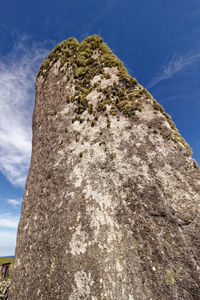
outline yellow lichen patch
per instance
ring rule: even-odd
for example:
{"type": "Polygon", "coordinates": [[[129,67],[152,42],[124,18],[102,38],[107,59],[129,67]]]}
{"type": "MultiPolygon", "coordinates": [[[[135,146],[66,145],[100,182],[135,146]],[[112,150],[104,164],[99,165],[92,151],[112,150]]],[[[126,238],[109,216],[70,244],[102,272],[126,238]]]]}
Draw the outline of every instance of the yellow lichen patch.
{"type": "Polygon", "coordinates": [[[179,252],[181,252],[182,248],[181,246],[176,245],[173,247],[174,251],[179,252]]]}
{"type": "Polygon", "coordinates": [[[177,269],[176,272],[175,276],[176,274],[176,278],[177,280],[180,279],[181,274],[181,270],[179,269],[177,269]]]}
{"type": "Polygon", "coordinates": [[[174,284],[175,282],[175,280],[171,271],[170,270],[166,270],[166,283],[170,285],[174,284]]]}

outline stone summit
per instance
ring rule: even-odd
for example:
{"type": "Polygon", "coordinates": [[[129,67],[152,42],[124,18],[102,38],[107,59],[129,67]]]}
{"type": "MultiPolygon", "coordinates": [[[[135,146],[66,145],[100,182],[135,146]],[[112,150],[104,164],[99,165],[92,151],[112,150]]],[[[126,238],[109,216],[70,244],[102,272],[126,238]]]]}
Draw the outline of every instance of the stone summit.
{"type": "Polygon", "coordinates": [[[33,139],[31,163],[26,185],[18,234],[14,268],[12,274],[12,284],[9,299],[18,300],[46,299],[81,300],[180,300],[200,299],[200,169],[191,156],[191,149],[179,133],[170,117],[145,88],[129,75],[122,63],[112,52],[99,36],[95,35],[85,38],[80,44],[74,37],[59,43],[42,64],[38,73],[36,83],[36,97],[33,120],[33,139]]]}

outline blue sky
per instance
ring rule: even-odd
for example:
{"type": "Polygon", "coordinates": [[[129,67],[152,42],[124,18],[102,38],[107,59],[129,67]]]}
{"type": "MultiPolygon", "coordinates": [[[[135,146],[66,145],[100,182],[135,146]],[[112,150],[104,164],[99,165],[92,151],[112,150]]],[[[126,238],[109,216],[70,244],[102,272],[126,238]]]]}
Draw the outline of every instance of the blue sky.
{"type": "Polygon", "coordinates": [[[78,0],[69,1],[63,0],[54,1],[50,0],[2,0],[0,12],[0,150],[0,256],[14,254],[17,225],[18,223],[26,178],[29,166],[31,151],[31,126],[34,101],[34,92],[35,76],[42,61],[53,47],[59,42],[69,37],[74,36],[80,41],[89,35],[96,33],[100,35],[113,51],[123,62],[132,76],[136,78],[144,87],[148,88],[151,93],[170,115],[181,133],[193,149],[193,156],[200,165],[200,115],[200,0],[170,0],[166,1],[156,0],[78,0]]]}

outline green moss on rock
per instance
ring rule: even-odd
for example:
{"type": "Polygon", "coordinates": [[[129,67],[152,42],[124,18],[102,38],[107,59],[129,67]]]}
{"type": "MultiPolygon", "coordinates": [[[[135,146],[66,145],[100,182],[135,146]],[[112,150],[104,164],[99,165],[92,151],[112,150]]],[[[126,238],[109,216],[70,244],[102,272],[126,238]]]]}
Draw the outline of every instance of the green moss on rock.
{"type": "MultiPolygon", "coordinates": [[[[112,52],[103,40],[97,35],[95,34],[86,38],[80,43],[73,37],[66,40],[58,44],[43,62],[37,76],[43,75],[44,81],[47,79],[50,68],[57,60],[60,60],[60,70],[67,62],[67,66],[72,68],[72,75],[70,80],[74,79],[76,87],[75,96],[67,98],[67,102],[74,102],[76,107],[74,111],[75,115],[73,118],[72,123],[74,120],[85,121],[81,117],[82,113],[88,110],[89,114],[94,114],[98,117],[100,114],[104,114],[107,110],[107,105],[111,105],[110,114],[119,120],[121,114],[128,118],[134,118],[135,113],[142,110],[142,101],[146,98],[153,100],[154,109],[161,112],[166,117],[173,132],[174,141],[182,143],[192,154],[192,150],[180,134],[172,121],[170,116],[166,113],[161,105],[154,99],[150,93],[139,84],[136,79],[131,77],[122,63],[112,52]],[[103,69],[107,67],[117,67],[118,73],[117,72],[118,81],[115,81],[112,85],[105,88],[98,87],[98,83],[92,84],[93,78],[97,75],[101,75],[101,79],[103,78],[108,80],[112,78],[109,72],[103,69]],[[87,99],[88,94],[94,89],[103,94],[103,99],[101,96],[96,107],[92,106],[87,99]]],[[[91,126],[94,126],[95,122],[92,122],[91,126]]],[[[109,129],[111,120],[109,123],[109,129]]]]}

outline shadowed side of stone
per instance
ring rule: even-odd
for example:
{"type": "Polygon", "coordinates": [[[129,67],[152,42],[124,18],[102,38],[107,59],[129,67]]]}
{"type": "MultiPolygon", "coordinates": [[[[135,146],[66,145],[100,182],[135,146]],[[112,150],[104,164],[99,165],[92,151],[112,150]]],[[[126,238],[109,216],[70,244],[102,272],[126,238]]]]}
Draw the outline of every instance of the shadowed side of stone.
{"type": "Polygon", "coordinates": [[[33,121],[33,144],[31,164],[25,191],[20,222],[18,230],[15,264],[12,276],[12,287],[9,299],[90,299],[95,300],[188,299],[199,299],[200,291],[199,259],[200,255],[199,219],[200,191],[200,173],[199,168],[191,156],[191,150],[163,109],[135,79],[130,77],[123,65],[107,46],[100,37],[94,35],[79,43],[76,39],[71,38],[57,45],[43,63],[38,73],[36,84],[36,100],[33,121]]]}

